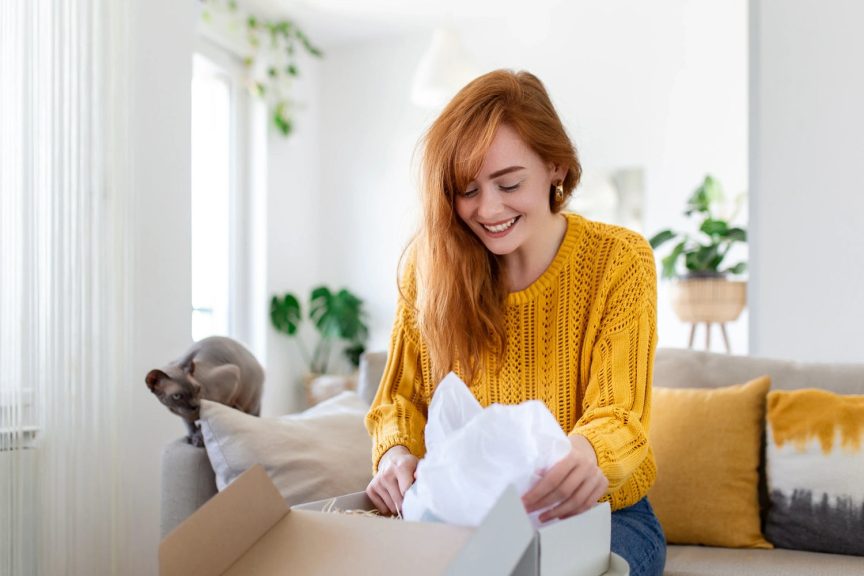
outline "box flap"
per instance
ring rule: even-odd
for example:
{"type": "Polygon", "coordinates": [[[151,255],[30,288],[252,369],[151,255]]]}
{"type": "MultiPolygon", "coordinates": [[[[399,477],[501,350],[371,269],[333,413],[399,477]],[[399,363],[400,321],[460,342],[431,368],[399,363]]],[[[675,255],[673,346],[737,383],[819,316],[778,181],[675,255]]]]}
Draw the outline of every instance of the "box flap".
{"type": "Polygon", "coordinates": [[[473,533],[473,529],[441,524],[419,523],[355,514],[326,513],[293,508],[223,576],[327,575],[348,574],[356,576],[378,576],[382,574],[409,574],[413,576],[440,576],[473,533]]]}
{"type": "Polygon", "coordinates": [[[597,576],[609,570],[611,538],[611,509],[608,502],[604,502],[581,514],[550,525],[541,527],[538,531],[540,543],[540,573],[544,576],[597,576]]]}
{"type": "Polygon", "coordinates": [[[460,551],[446,572],[447,576],[486,574],[510,574],[516,567],[534,536],[534,530],[528,517],[521,499],[515,489],[511,485],[502,494],[495,505],[475,532],[473,536],[460,551]]]}
{"type": "Polygon", "coordinates": [[[512,572],[510,576],[536,576],[540,574],[539,563],[539,536],[535,535],[529,545],[524,552],[522,557],[517,565],[512,572]]]}
{"type": "Polygon", "coordinates": [[[160,576],[212,576],[222,574],[288,512],[289,508],[261,466],[256,465],[244,473],[221,492],[212,498],[164,538],[159,547],[160,576]]]}

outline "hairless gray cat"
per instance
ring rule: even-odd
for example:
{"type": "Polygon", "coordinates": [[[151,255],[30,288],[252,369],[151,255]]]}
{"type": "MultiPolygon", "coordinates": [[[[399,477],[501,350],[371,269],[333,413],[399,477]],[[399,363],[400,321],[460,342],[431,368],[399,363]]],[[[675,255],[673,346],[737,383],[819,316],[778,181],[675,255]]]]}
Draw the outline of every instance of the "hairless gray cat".
{"type": "Polygon", "coordinates": [[[242,344],[229,338],[214,336],[198,341],[182,356],[161,369],[150,370],[145,379],[148,387],[169,410],[183,419],[187,426],[189,443],[198,446],[203,446],[203,437],[195,423],[199,418],[200,400],[204,399],[221,403],[250,414],[259,415],[264,373],[260,363],[242,344]]]}

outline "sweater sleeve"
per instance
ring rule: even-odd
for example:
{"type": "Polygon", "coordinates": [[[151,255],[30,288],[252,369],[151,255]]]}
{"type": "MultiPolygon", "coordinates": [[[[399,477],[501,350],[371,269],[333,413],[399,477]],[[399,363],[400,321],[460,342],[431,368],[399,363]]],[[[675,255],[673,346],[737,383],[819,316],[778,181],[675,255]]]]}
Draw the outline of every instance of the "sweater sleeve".
{"type": "MultiPolygon", "coordinates": [[[[424,433],[428,409],[423,393],[423,366],[419,333],[417,329],[415,315],[410,305],[401,298],[391,336],[386,367],[374,400],[365,420],[366,427],[372,438],[372,455],[373,469],[376,473],[382,455],[393,446],[402,445],[418,458],[422,458],[425,453],[424,433]]],[[[402,292],[413,297],[413,286],[404,287],[402,292]]]]}
{"type": "Polygon", "coordinates": [[[601,469],[609,480],[609,492],[614,502],[616,491],[626,486],[644,495],[655,481],[656,471],[652,462],[650,466],[641,466],[647,458],[654,459],[648,444],[647,430],[649,421],[654,356],[656,345],[656,275],[653,253],[642,237],[634,243],[627,243],[614,258],[599,328],[591,353],[588,381],[582,404],[582,414],[571,433],[584,435],[593,446],[601,469]]]}

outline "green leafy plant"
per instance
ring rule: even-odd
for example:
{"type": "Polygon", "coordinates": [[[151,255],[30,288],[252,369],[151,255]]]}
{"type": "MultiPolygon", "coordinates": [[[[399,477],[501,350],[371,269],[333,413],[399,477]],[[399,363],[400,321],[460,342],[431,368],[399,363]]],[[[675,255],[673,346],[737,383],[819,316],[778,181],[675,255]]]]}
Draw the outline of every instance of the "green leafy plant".
{"type": "Polygon", "coordinates": [[[322,51],[314,45],[296,23],[290,20],[269,20],[244,11],[235,0],[201,0],[205,7],[201,14],[202,21],[223,35],[239,36],[238,41],[244,46],[243,62],[249,76],[249,86],[251,93],[267,102],[274,126],[284,136],[290,135],[294,129],[293,114],[295,104],[290,95],[293,80],[300,75],[297,57],[301,50],[314,57],[323,57],[322,51]]]}
{"type": "Polygon", "coordinates": [[[743,274],[747,268],[746,260],[724,269],[722,265],[731,248],[737,243],[747,243],[747,234],[744,228],[731,226],[728,219],[721,216],[718,209],[725,199],[722,188],[717,180],[708,175],[688,200],[684,215],[699,220],[699,233],[694,235],[669,229],[662,230],[650,239],[650,244],[655,250],[670,241],[676,241],[672,251],[662,259],[662,277],[673,278],[678,276],[693,277],[721,277],[727,274],[743,274]],[[685,273],[679,275],[682,263],[685,273]]]}
{"type": "Polygon", "coordinates": [[[301,304],[294,294],[286,292],[283,296],[274,295],[271,300],[270,313],[271,323],[277,331],[297,339],[298,347],[310,373],[326,374],[334,342],[341,340],[347,342],[344,354],[355,368],[359,366],[360,356],[365,350],[365,343],[368,337],[368,327],[365,322],[365,313],[362,300],[345,289],[333,293],[327,286],[318,286],[310,292],[308,317],[312,322],[320,337],[310,356],[298,332],[303,319],[301,304]]]}

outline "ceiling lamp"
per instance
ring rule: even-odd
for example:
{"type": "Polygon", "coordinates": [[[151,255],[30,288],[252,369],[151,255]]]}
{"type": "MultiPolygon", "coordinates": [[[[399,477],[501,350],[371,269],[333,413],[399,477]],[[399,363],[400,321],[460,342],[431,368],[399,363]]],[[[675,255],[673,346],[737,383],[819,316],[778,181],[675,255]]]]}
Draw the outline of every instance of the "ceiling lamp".
{"type": "Polygon", "coordinates": [[[423,55],[416,69],[412,89],[412,100],[416,105],[427,108],[439,108],[445,104],[466,84],[478,75],[477,68],[463,46],[458,34],[454,30],[447,28],[438,28],[434,32],[429,46],[423,55]]]}

